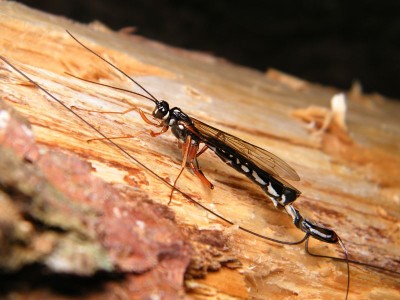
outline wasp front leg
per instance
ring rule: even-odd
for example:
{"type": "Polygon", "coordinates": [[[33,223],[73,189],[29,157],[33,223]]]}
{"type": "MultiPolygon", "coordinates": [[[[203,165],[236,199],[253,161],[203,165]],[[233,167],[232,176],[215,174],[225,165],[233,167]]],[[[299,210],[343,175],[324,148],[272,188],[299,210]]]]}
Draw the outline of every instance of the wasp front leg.
{"type": "Polygon", "coordinates": [[[151,136],[154,137],[158,136],[164,133],[170,128],[161,121],[159,122],[155,122],[149,119],[146,115],[141,109],[137,109],[141,117],[146,123],[154,126],[159,128],[163,127],[162,128],[159,132],[155,132],[151,130],[150,133],[151,136]]]}

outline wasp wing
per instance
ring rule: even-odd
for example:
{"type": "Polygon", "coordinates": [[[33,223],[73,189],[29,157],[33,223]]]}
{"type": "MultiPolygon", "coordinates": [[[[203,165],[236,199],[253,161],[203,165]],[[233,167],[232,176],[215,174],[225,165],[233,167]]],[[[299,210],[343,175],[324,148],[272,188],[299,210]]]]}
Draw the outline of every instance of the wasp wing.
{"type": "MultiPolygon", "coordinates": [[[[213,127],[191,117],[195,127],[203,140],[207,145],[207,141],[216,141],[225,145],[240,153],[244,157],[258,166],[258,167],[271,174],[286,179],[296,181],[301,179],[294,169],[281,159],[268,151],[244,141],[234,136],[213,127]]],[[[213,146],[219,146],[214,144],[213,144],[213,146]]]]}

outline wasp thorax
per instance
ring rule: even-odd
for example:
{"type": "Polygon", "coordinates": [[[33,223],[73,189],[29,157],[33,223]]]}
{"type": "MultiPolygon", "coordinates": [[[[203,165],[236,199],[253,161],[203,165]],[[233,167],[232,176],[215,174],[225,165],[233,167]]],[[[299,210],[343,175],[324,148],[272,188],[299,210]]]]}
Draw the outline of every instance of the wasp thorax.
{"type": "Polygon", "coordinates": [[[164,119],[168,116],[169,112],[169,105],[166,101],[162,100],[163,101],[158,101],[156,104],[156,106],[153,112],[153,116],[158,119],[164,119]]]}

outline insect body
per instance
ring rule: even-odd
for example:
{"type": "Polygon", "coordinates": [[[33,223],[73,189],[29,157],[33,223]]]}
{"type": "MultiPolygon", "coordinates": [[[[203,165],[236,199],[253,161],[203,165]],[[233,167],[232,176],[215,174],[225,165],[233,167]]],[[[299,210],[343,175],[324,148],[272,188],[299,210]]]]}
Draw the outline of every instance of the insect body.
{"type": "MultiPolygon", "coordinates": [[[[167,131],[169,127],[174,135],[182,145],[183,159],[183,167],[186,163],[204,184],[212,188],[212,184],[208,181],[197,165],[196,158],[208,149],[212,150],[221,160],[239,172],[245,175],[256,184],[258,184],[273,202],[275,206],[283,207],[292,218],[295,226],[307,234],[319,240],[329,243],[337,243],[339,240],[337,235],[334,231],[318,225],[302,217],[298,210],[290,204],[295,201],[301,193],[296,189],[279,177],[279,173],[288,178],[298,180],[298,175],[292,168],[283,161],[271,153],[231,135],[210,126],[196,119],[189,116],[176,107],[169,109],[169,103],[163,100],[154,100],[156,106],[152,114],[154,118],[159,119],[160,123],[155,125],[163,128],[157,135],[167,131]],[[206,144],[199,153],[199,148],[201,143],[206,144]]],[[[141,112],[142,117],[146,122],[151,124],[151,121],[141,112]]]]}

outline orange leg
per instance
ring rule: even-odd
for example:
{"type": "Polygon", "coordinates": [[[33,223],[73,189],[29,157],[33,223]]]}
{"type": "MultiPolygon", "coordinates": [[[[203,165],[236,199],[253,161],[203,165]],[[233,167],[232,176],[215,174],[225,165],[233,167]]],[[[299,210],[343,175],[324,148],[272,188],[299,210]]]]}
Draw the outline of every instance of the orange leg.
{"type": "MultiPolygon", "coordinates": [[[[161,127],[163,128],[159,131],[161,132],[148,131],[151,136],[155,137],[164,133],[168,130],[169,127],[163,124],[162,120],[158,123],[152,121],[146,116],[145,112],[140,109],[141,108],[132,107],[121,112],[122,111],[103,111],[89,110],[72,106],[71,105],[71,109],[78,109],[82,111],[91,112],[101,113],[114,114],[122,114],[122,115],[130,112],[134,110],[137,110],[144,121],[149,124],[159,128],[161,127]]],[[[146,131],[142,131],[139,134],[124,136],[107,138],[110,139],[116,139],[133,138],[146,131]]],[[[96,140],[103,140],[106,138],[94,138],[87,141],[90,142],[96,140]]]]}
{"type": "Polygon", "coordinates": [[[179,173],[174,182],[173,187],[170,194],[168,205],[170,204],[172,200],[173,192],[174,192],[176,188],[176,184],[177,182],[184,170],[184,168],[181,168],[180,172],[179,173]]]}
{"type": "Polygon", "coordinates": [[[183,169],[186,165],[189,153],[190,153],[191,149],[193,146],[191,142],[192,140],[191,135],[187,136],[186,140],[183,144],[182,147],[182,161],[181,165],[183,169]]]}
{"type": "Polygon", "coordinates": [[[145,122],[156,127],[161,127],[165,126],[162,122],[161,120],[159,123],[151,121],[153,120],[148,119],[148,118],[142,110],[138,108],[139,109],[137,109],[140,115],[145,122]]]}
{"type": "MultiPolygon", "coordinates": [[[[147,123],[156,127],[163,127],[165,126],[161,121],[157,123],[158,122],[154,122],[147,117],[144,111],[143,112],[140,108],[132,107],[127,109],[123,111],[103,111],[91,110],[75,107],[77,106],[71,106],[71,109],[77,109],[82,111],[99,113],[110,114],[119,114],[123,115],[135,110],[138,111],[142,119],[147,123]]],[[[162,133],[165,132],[164,130],[162,133]]]]}
{"type": "Polygon", "coordinates": [[[88,144],[89,143],[93,141],[104,140],[121,139],[124,139],[135,138],[141,134],[145,133],[149,133],[152,137],[155,137],[164,133],[168,130],[168,126],[164,126],[160,132],[154,132],[151,130],[142,130],[133,135],[119,136],[115,137],[99,138],[95,138],[87,140],[88,144]]]}
{"type": "MultiPolygon", "coordinates": [[[[95,138],[87,140],[88,144],[89,143],[93,141],[104,140],[123,139],[126,139],[135,138],[141,134],[149,132],[148,130],[142,130],[133,135],[120,136],[116,137],[99,138],[95,138]]],[[[150,133],[151,135],[151,130],[150,133]]]]}
{"type": "Polygon", "coordinates": [[[158,132],[156,132],[150,131],[150,135],[153,137],[159,136],[160,135],[164,133],[168,130],[169,127],[165,125],[163,125],[162,129],[158,132]]]}
{"type": "Polygon", "coordinates": [[[174,182],[173,187],[171,191],[170,198],[168,205],[172,200],[172,196],[176,186],[178,180],[183,172],[184,169],[187,164],[193,172],[201,181],[205,185],[210,189],[214,188],[213,184],[208,180],[198,166],[197,163],[195,164],[198,153],[202,154],[202,153],[209,148],[204,147],[200,152],[198,152],[199,146],[198,144],[192,144],[192,139],[190,134],[185,141],[182,146],[182,153],[183,157],[181,166],[182,167],[177,177],[174,182]]]}
{"type": "Polygon", "coordinates": [[[177,182],[183,172],[184,169],[187,162],[188,153],[189,153],[191,145],[191,136],[189,135],[186,140],[182,145],[182,160],[181,169],[179,173],[174,182],[173,187],[170,194],[170,198],[168,204],[169,205],[172,200],[173,193],[175,189],[176,185],[177,182]]]}
{"type": "Polygon", "coordinates": [[[196,154],[196,158],[200,156],[202,154],[208,149],[210,148],[206,145],[204,145],[202,149],[196,154]]]}
{"type": "Polygon", "coordinates": [[[170,128],[161,121],[158,123],[154,122],[147,118],[147,117],[144,112],[140,109],[138,109],[138,111],[143,120],[147,123],[156,127],[162,127],[162,129],[158,132],[156,132],[150,131],[150,135],[153,137],[155,137],[164,133],[170,128]]]}
{"type": "MultiPolygon", "coordinates": [[[[203,173],[199,168],[198,166],[193,163],[195,162],[197,155],[198,145],[194,146],[192,146],[188,154],[189,162],[189,166],[197,177],[201,180],[203,184],[207,186],[209,189],[213,189],[214,187],[212,183],[205,177],[203,173]]],[[[205,151],[204,149],[203,153],[205,151]]]]}

